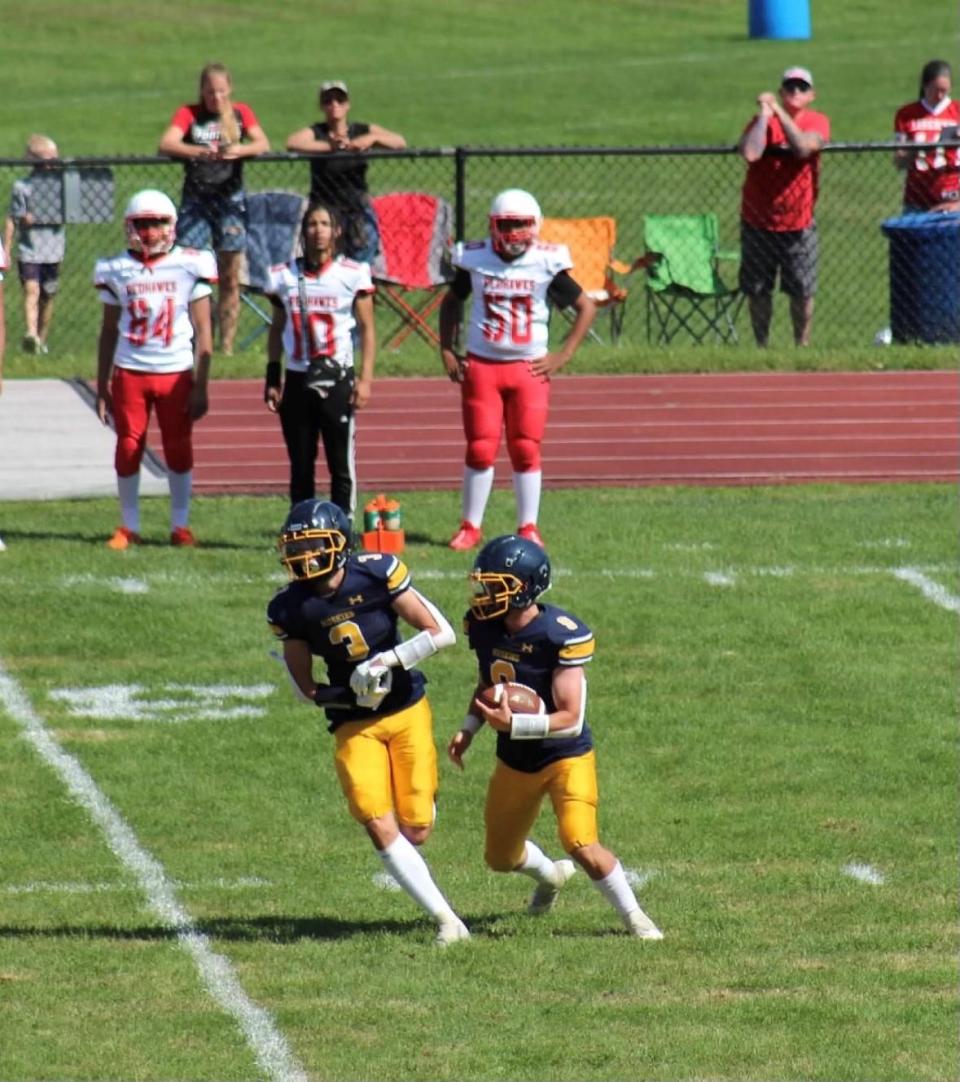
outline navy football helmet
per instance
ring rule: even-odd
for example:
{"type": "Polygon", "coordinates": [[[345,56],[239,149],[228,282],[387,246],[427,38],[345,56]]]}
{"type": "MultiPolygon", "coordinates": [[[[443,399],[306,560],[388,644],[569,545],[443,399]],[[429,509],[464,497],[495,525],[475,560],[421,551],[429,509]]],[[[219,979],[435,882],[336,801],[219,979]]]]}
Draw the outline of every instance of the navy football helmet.
{"type": "Polygon", "coordinates": [[[472,613],[478,620],[489,620],[506,614],[509,609],[524,609],[539,598],[550,586],[551,572],[549,559],[545,550],[535,543],[517,535],[506,535],[491,540],[478,552],[470,577],[474,592],[470,605],[472,613]]]}
{"type": "Polygon", "coordinates": [[[282,562],[292,579],[320,579],[328,577],[345,565],[350,553],[350,522],[343,510],[332,502],[309,499],[297,503],[289,512],[281,530],[278,542],[282,562]]]}

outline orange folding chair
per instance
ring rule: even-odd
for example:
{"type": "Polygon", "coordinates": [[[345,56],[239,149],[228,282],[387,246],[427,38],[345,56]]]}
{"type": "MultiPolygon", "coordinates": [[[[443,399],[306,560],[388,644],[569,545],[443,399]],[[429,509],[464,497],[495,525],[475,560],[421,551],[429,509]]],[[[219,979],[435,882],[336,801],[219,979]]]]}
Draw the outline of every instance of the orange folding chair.
{"type": "MultiPolygon", "coordinates": [[[[628,264],[614,259],[612,253],[616,243],[617,222],[613,217],[586,217],[573,219],[561,218],[544,218],[539,233],[540,239],[547,242],[564,244],[568,247],[573,264],[572,275],[598,307],[610,310],[610,340],[614,344],[620,339],[629,291],[615,280],[614,273],[626,275],[637,268],[637,264],[628,264]]],[[[597,341],[603,341],[593,329],[589,334],[597,341]]]]}
{"type": "Polygon", "coordinates": [[[410,334],[416,334],[432,346],[439,346],[439,336],[430,319],[440,304],[452,273],[449,257],[452,243],[452,208],[440,197],[425,192],[395,192],[374,197],[371,202],[377,218],[380,237],[380,250],[371,271],[377,288],[376,298],[399,317],[399,323],[387,337],[387,348],[397,349],[410,334]]]}

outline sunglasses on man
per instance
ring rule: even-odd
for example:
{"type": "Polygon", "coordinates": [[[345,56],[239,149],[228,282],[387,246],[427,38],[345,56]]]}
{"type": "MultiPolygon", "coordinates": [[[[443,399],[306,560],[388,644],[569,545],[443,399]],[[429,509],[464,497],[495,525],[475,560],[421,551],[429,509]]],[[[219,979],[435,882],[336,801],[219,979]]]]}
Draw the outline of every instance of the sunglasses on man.
{"type": "Polygon", "coordinates": [[[811,85],[803,79],[788,79],[783,81],[782,88],[789,93],[807,92],[811,89],[811,85]]]}

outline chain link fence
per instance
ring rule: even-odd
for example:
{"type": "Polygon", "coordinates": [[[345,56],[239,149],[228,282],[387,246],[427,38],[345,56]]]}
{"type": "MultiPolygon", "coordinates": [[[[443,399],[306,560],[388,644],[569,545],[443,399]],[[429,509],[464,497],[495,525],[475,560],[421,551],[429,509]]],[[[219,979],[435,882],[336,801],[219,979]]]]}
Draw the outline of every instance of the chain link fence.
{"type": "MultiPolygon", "coordinates": [[[[456,237],[471,239],[486,236],[489,201],[502,188],[523,187],[537,196],[545,215],[554,218],[612,217],[616,224],[615,257],[630,264],[646,251],[650,216],[708,216],[724,258],[719,265],[720,282],[735,289],[738,274],[740,193],[746,166],[732,147],[683,147],[679,148],[464,148],[368,153],[370,193],[428,192],[450,203],[456,237]]],[[[868,345],[890,325],[891,240],[881,230],[881,223],[900,214],[903,176],[893,166],[893,143],[836,145],[823,151],[817,217],[819,240],[819,281],[812,339],[813,346],[844,348],[868,345]]],[[[94,260],[124,247],[123,209],[131,194],[148,186],[162,189],[178,203],[183,165],[165,158],[68,159],[45,171],[37,189],[36,220],[62,221],[67,243],[49,344],[50,352],[94,352],[100,309],[90,284],[94,260]]],[[[620,346],[638,352],[690,343],[684,331],[667,340],[652,322],[648,271],[638,270],[620,281],[627,291],[620,346]]],[[[309,161],[301,156],[273,154],[245,163],[246,191],[283,190],[306,194],[309,189],[309,161]]],[[[14,241],[6,292],[8,350],[18,349],[23,331],[21,293],[15,269],[16,245],[14,241]]],[[[0,158],[0,206],[8,209],[14,181],[30,173],[36,162],[0,158]]],[[[776,296],[770,345],[790,345],[792,336],[786,299],[776,296]]],[[[735,334],[727,336],[731,349],[755,349],[745,306],[732,311],[735,334]]],[[[916,305],[921,305],[932,284],[922,280],[926,261],[914,253],[897,280],[914,278],[916,305]]],[[[257,317],[245,307],[238,340],[249,338],[257,317]]],[[[426,343],[411,334],[400,348],[428,350],[426,343]]],[[[377,319],[386,326],[395,316],[380,306],[377,319]]],[[[960,307],[957,280],[952,281],[953,308],[960,307]]],[[[263,338],[250,348],[263,350],[263,338]]]]}

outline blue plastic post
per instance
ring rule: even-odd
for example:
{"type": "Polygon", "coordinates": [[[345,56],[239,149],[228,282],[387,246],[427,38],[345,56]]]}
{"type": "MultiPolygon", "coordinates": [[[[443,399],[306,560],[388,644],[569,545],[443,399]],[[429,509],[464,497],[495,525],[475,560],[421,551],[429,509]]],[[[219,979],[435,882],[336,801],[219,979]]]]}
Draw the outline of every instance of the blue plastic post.
{"type": "Polygon", "coordinates": [[[811,38],[811,25],[809,0],[749,0],[749,38],[805,40],[811,38]]]}

